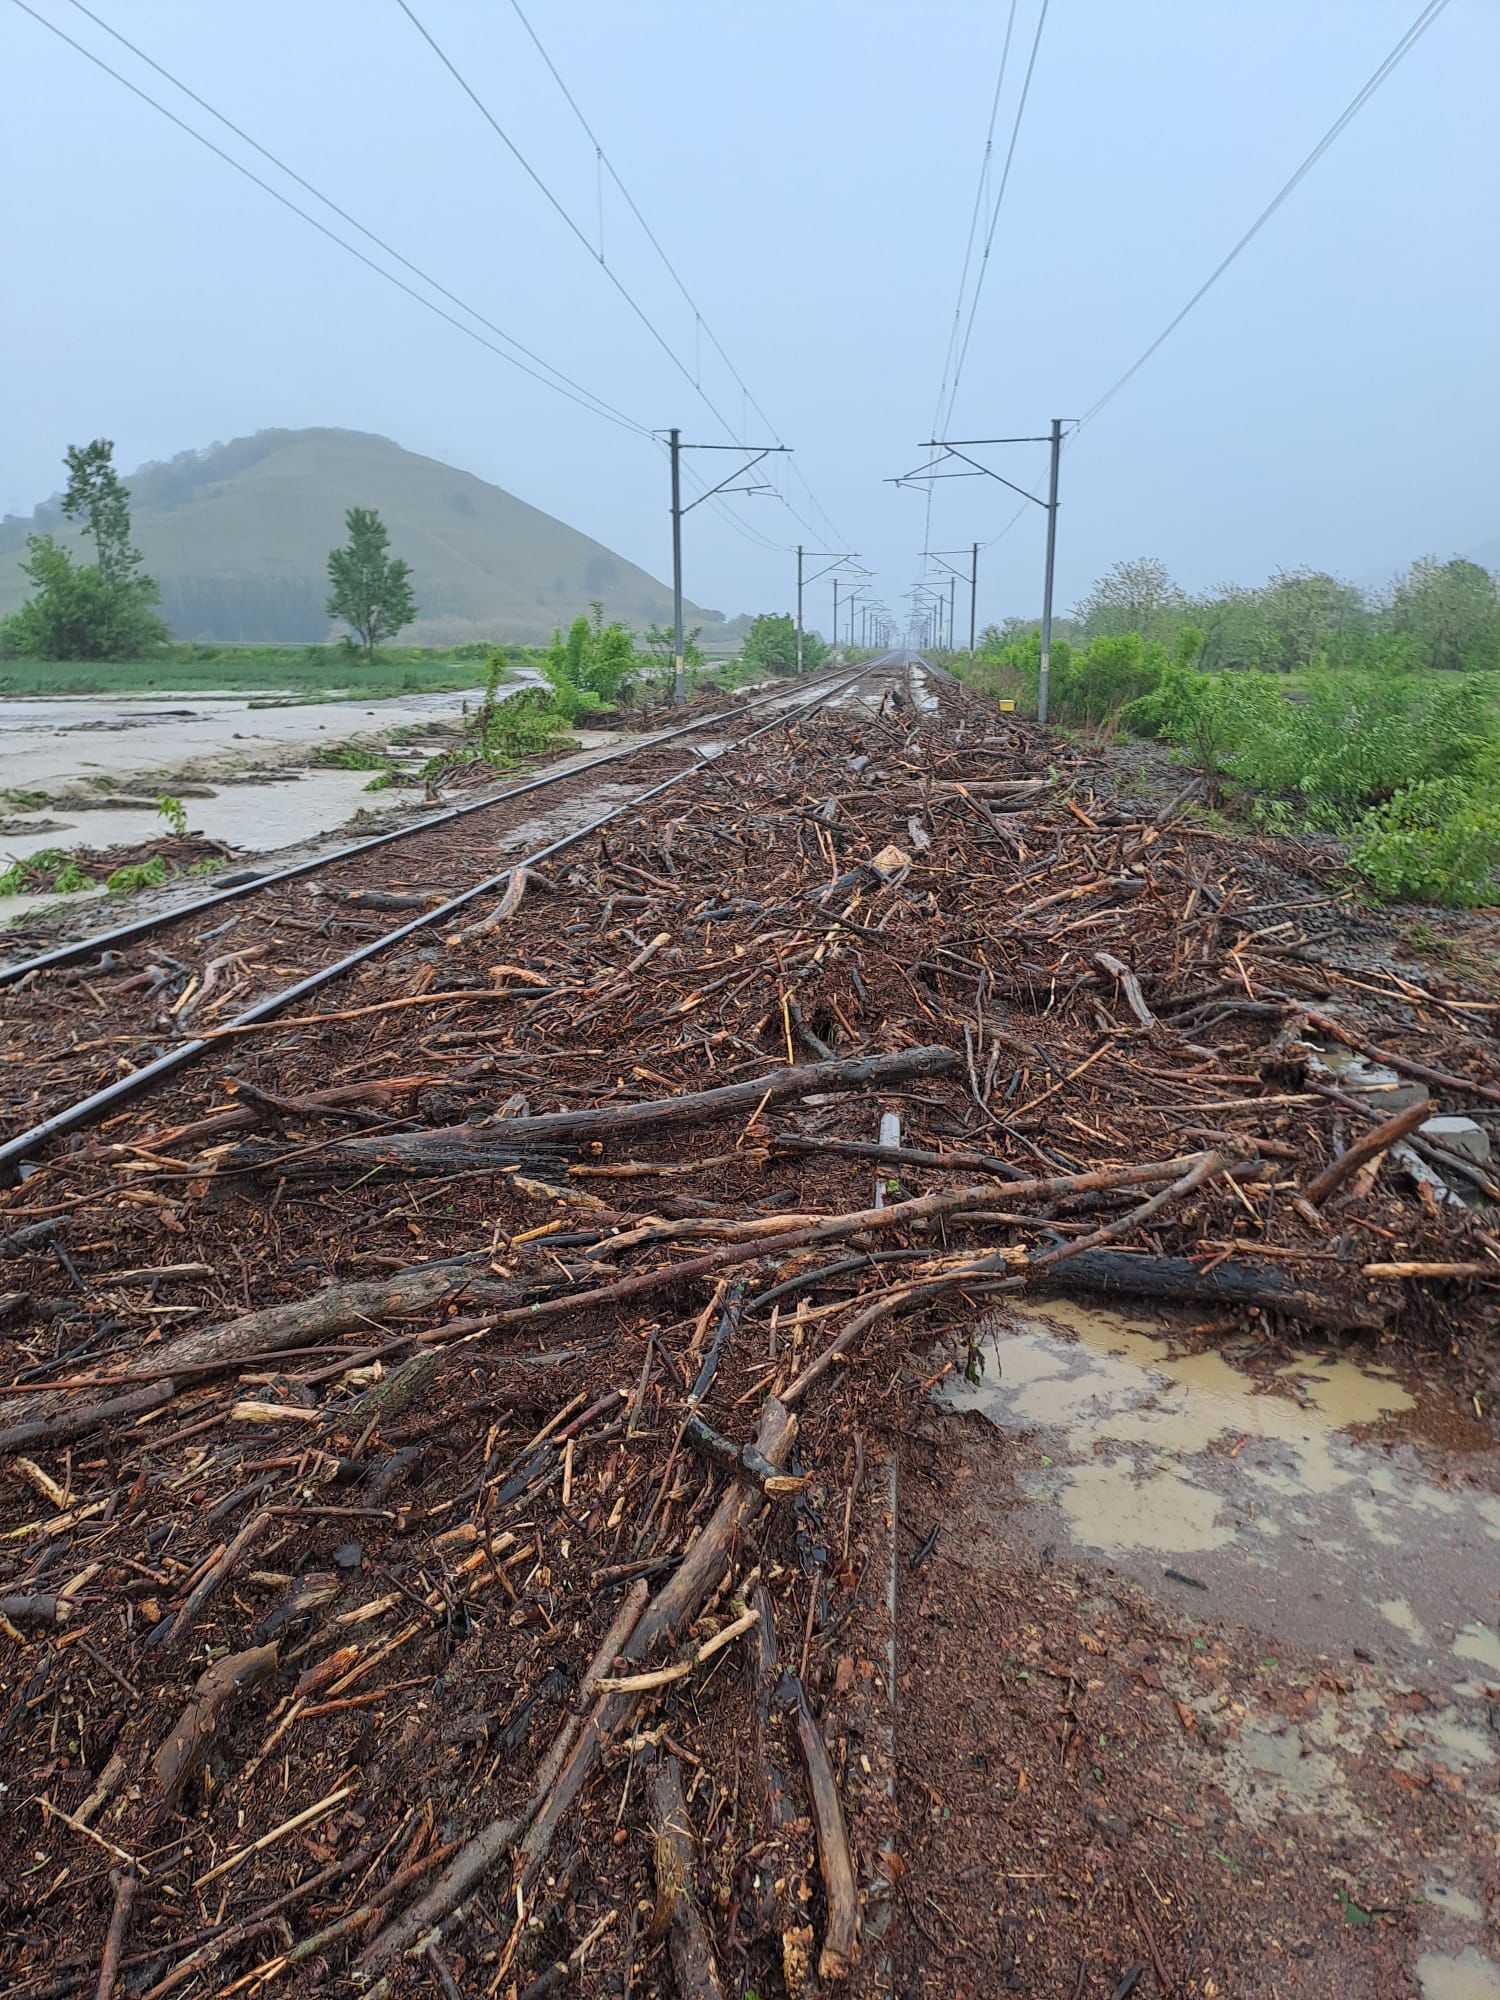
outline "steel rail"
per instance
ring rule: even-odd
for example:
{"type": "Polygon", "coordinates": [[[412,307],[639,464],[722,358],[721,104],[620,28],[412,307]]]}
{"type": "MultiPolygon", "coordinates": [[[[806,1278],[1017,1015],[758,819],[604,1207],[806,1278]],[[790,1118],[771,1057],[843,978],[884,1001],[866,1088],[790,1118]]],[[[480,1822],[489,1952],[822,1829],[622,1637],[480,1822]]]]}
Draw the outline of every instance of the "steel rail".
{"type": "MultiPolygon", "coordinates": [[[[346,844],[308,860],[263,873],[172,907],[56,947],[25,960],[0,965],[0,987],[16,983],[30,973],[74,965],[96,954],[152,934],[182,918],[212,910],[221,905],[430,830],[595,769],[602,768],[719,723],[731,722],[775,702],[787,702],[791,690],[786,688],[703,718],[650,734],[569,769],[550,771],[477,800],[463,803],[395,829],[346,844]]],[[[811,682],[828,678],[833,669],[811,682]]]]}
{"type": "Polygon", "coordinates": [[[865,662],[850,674],[797,703],[746,734],[624,802],[445,901],[250,1007],[209,1036],[194,1037],[67,1107],[0,1146],[0,1186],[24,1177],[23,1163],[43,1145],[94,1122],[173,1075],[223,1039],[227,1031],[257,1024],[425,927],[441,921],[508,882],[518,870],[536,866],[707,768],[712,762],[751,743],[783,722],[808,714],[847,687],[889,662],[865,662]]]}

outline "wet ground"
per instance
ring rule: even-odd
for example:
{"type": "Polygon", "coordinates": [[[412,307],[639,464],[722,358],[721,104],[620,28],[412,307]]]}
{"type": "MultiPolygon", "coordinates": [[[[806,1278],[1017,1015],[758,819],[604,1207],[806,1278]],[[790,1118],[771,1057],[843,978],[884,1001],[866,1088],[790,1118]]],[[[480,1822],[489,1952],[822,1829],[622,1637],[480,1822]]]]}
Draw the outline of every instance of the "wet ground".
{"type": "MultiPolygon", "coordinates": [[[[0,806],[0,866],[49,850],[105,849],[147,841],[164,826],[153,808],[154,797],[179,785],[189,830],[247,855],[272,855],[288,866],[360,831],[349,823],[361,814],[382,823],[393,810],[408,816],[435,809],[419,783],[370,792],[373,772],[310,764],[309,752],[353,742],[404,758],[412,777],[428,757],[451,748],[466,700],[473,706],[472,695],[420,695],[366,704],[308,703],[259,711],[242,697],[0,702],[0,792],[24,803],[0,806]],[[24,802],[44,794],[49,804],[28,811],[24,802]]],[[[633,739],[613,730],[577,730],[571,735],[575,750],[555,764],[560,771],[633,739]]],[[[0,896],[0,927],[33,910],[57,907],[56,894],[0,896]]],[[[98,890],[67,899],[82,908],[101,897],[98,890]]],[[[188,893],[180,886],[161,894],[162,907],[188,893]]]]}
{"type": "Polygon", "coordinates": [[[124,789],[133,777],[190,769],[206,780],[257,765],[296,762],[319,747],[415,725],[454,723],[483,696],[479,686],[471,690],[398,696],[367,702],[300,701],[259,692],[254,695],[23,698],[0,701],[0,789],[56,793],[99,778],[118,781],[124,789]]]}
{"type": "MultiPolygon", "coordinates": [[[[1428,2000],[1497,2000],[1500,1990],[1500,1560],[1500,1452],[1479,1412],[1425,1378],[1359,1354],[1284,1350],[1254,1339],[1052,1298],[983,1322],[936,1392],[964,1464],[942,1540],[968,1591],[1014,1589],[1018,1573],[1091,1607],[1083,1653],[1139,1654],[1141,1676],[1171,1704],[1158,1746],[1175,1811],[1195,1804],[1230,1897],[1248,1865],[1261,1872],[1269,1899],[1289,1848],[1306,1854],[1308,1913],[1294,1906],[1304,1887],[1287,1873],[1283,1933],[1328,1920],[1321,1942],[1308,1927],[1305,1976],[1283,1966],[1266,1985],[1218,1983],[1218,1992],[1392,1993],[1428,2000]],[[1385,1926],[1364,1970],[1329,1977],[1329,1941],[1364,1926],[1385,1926]]],[[[1016,1689],[996,1662],[995,1709],[1014,1710],[1016,1689]]],[[[973,1651],[949,1669],[954,1683],[986,1669],[973,1651]]],[[[1044,1625],[1043,1655],[1064,1657],[1064,1635],[1044,1625]]],[[[1120,1865],[1150,1869],[1141,1852],[1120,1865]]]]}

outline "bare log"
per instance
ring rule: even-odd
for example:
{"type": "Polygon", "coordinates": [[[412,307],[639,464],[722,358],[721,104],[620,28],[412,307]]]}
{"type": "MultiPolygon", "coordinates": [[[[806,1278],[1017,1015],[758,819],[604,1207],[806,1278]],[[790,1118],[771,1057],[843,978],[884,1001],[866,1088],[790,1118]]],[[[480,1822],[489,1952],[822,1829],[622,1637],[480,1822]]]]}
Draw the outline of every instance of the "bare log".
{"type": "MultiPolygon", "coordinates": [[[[379,1165],[410,1174],[463,1171],[516,1163],[537,1142],[559,1138],[604,1139],[626,1132],[709,1119],[812,1092],[882,1088],[902,1078],[943,1073],[960,1061],[955,1051],[939,1046],[924,1046],[894,1053],[785,1068],[736,1083],[662,1099],[498,1119],[487,1126],[450,1126],[409,1133],[349,1137],[302,1158],[277,1161],[278,1173],[292,1179],[379,1165]]],[[[265,1142],[247,1142],[228,1157],[227,1166],[266,1165],[265,1142]]]]}
{"type": "Polygon", "coordinates": [[[0,1617],[17,1627],[65,1624],[73,1609],[66,1598],[49,1593],[22,1592],[0,1596],[0,1617]]]}
{"type": "Polygon", "coordinates": [[[658,1760],[648,1782],[658,1894],[649,1934],[657,1938],[670,1934],[670,1953],[679,2000],[722,2000],[723,1992],[704,1919],[694,1889],[699,1849],[687,1808],[678,1760],[670,1755],[658,1760]]]}
{"type": "Polygon", "coordinates": [[[38,1403],[27,1398],[0,1407],[0,1415],[27,1410],[27,1419],[0,1429],[0,1454],[24,1450],[36,1444],[58,1442],[80,1435],[100,1423],[138,1414],[163,1406],[177,1392],[175,1383],[167,1379],[91,1405],[69,1409],[53,1404],[48,1415],[37,1415],[38,1403]]]}
{"type": "Polygon", "coordinates": [[[1429,1098],[1405,1108],[1358,1138],[1331,1162],[1305,1189],[1304,1198],[1315,1206],[1321,1204],[1364,1164],[1386,1150],[1432,1116],[1436,1107],[1429,1098]]]}
{"type": "Polygon", "coordinates": [[[848,1978],[857,1954],[858,1924],[858,1894],[843,1812],[832,1767],[822,1732],[809,1706],[800,1680],[795,1682],[797,1736],[807,1770],[827,1909],[827,1924],[819,1961],[819,1974],[825,1981],[848,1978]]]}
{"type": "Polygon", "coordinates": [[[788,1498],[804,1491],[810,1482],[807,1478],[783,1473],[751,1445],[737,1445],[707,1424],[699,1415],[692,1415],[686,1422],[683,1433],[684,1441],[712,1464],[755,1487],[768,1499],[788,1498]]]}
{"type": "Polygon", "coordinates": [[[220,1658],[201,1675],[182,1714],[152,1758],[152,1770],[161,1791],[164,1810],[174,1806],[205,1755],[229,1704],[272,1672],[278,1663],[278,1647],[274,1643],[220,1658]]]}
{"type": "MultiPolygon", "coordinates": [[[[420,1311],[465,1288],[486,1260],[478,1257],[412,1266],[385,1277],[328,1286],[304,1299],[269,1307],[174,1338],[151,1350],[150,1370],[159,1378],[138,1394],[67,1413],[69,1429],[35,1428],[35,1421],[63,1408],[63,1394],[71,1387],[104,1387],[111,1377],[97,1374],[78,1384],[60,1380],[43,1396],[15,1396],[0,1405],[0,1421],[26,1418],[9,1430],[0,1429],[0,1450],[23,1448],[28,1443],[75,1434],[101,1421],[157,1406],[173,1393],[169,1378],[179,1369],[203,1373],[206,1367],[231,1367],[260,1354],[294,1350],[401,1315],[420,1311]]],[[[121,1371],[120,1380],[140,1380],[139,1371],[121,1371]]]]}

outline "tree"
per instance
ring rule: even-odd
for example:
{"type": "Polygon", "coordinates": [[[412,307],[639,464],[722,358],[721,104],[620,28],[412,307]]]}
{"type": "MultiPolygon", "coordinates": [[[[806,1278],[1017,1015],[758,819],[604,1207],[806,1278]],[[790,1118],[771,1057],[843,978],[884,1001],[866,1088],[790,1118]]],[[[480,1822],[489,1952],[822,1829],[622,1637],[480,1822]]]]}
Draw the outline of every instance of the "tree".
{"type": "Polygon", "coordinates": [[[1293,570],[1278,569],[1259,593],[1249,632],[1247,657],[1252,667],[1283,672],[1310,665],[1349,665],[1368,617],[1364,596],[1358,588],[1325,572],[1304,567],[1293,570]]]}
{"type": "Polygon", "coordinates": [[[27,657],[79,660],[136,658],[157,649],[170,635],[150,608],[160,598],[157,583],[139,570],[143,559],[130,542],[129,492],[112,467],[113,442],[98,438],[84,447],[67,447],[68,484],[61,506],[66,519],[84,522],[95,547],[96,561],[80,564],[52,535],[28,535],[24,571],[36,594],[0,628],[0,651],[27,657]]]}
{"type": "Polygon", "coordinates": [[[1441,565],[1434,556],[1417,560],[1396,584],[1390,607],[1391,624],[1418,644],[1424,663],[1433,668],[1492,672],[1500,663],[1500,597],[1495,576],[1479,565],[1459,557],[1441,565]]]}
{"type": "MultiPolygon", "coordinates": [[[[661,674],[670,678],[674,669],[674,628],[652,623],[642,635],[646,648],[653,657],[661,674]]],[[[700,624],[684,632],[683,662],[687,668],[702,667],[706,661],[706,656],[697,644],[703,628],[700,624]]]]}
{"type": "Polygon", "coordinates": [[[1187,601],[1160,559],[1144,557],[1115,563],[1106,575],[1098,580],[1074,613],[1087,639],[1135,632],[1148,639],[1166,639],[1174,629],[1187,601]]]}
{"type": "MultiPolygon", "coordinates": [[[[744,667],[766,673],[794,673],[797,665],[797,645],[795,624],[791,614],[759,614],[754,619],[742,643],[740,659],[744,667]]],[[[829,648],[817,633],[804,630],[802,655],[803,671],[813,671],[822,665],[828,656],[829,648]]]]}
{"type": "Polygon", "coordinates": [[[327,568],[332,588],[326,607],[329,616],[346,622],[358,637],[368,663],[372,662],[376,646],[410,624],[418,614],[410,583],[410,565],[388,555],[389,537],[376,509],[352,507],[345,514],[349,545],[329,553],[327,568]]]}

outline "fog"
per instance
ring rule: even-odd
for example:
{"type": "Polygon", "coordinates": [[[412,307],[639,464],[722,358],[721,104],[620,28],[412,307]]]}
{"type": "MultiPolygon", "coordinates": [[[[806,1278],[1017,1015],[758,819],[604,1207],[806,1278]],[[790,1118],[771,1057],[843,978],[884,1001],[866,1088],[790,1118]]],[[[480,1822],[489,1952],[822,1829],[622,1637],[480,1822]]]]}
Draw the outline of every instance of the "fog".
{"type": "MultiPolygon", "coordinates": [[[[704,318],[697,318],[611,180],[508,0],[411,0],[416,15],[582,233],[582,242],[393,0],[100,0],[94,12],[462,300],[647,431],[677,424],[692,442],[789,443],[813,496],[774,458],[775,491],[688,516],[687,590],[730,613],[791,604],[792,545],[857,550],[893,609],[919,573],[926,500],[884,482],[921,462],[937,400],[1008,10],[965,0],[709,6],[678,0],[526,0],[529,20],[704,318]]],[[[0,509],[22,514],[59,485],[65,443],[108,434],[123,468],[267,426],[342,425],[386,434],[509,488],[662,576],[670,564],[665,460],[653,441],[564,399],[395,289],[48,31],[49,20],[384,265],[399,269],[105,33],[73,0],[0,8],[8,188],[0,509]]],[[[1493,191],[1500,178],[1493,95],[1500,64],[1500,10],[1489,0],[1452,0],[1238,261],[1063,457],[1058,599],[1064,607],[1118,556],[1157,554],[1189,589],[1306,562],[1371,583],[1419,553],[1474,550],[1496,536],[1493,191]]],[[[1413,21],[1417,0],[1055,0],[1047,15],[949,435],[1027,434],[1086,411],[1187,301],[1413,21]]],[[[1037,608],[1042,517],[991,479],[934,486],[931,547],[983,543],[980,620],[1037,608]]],[[[1041,0],[1020,0],[994,146],[996,170],[1008,144],[1041,0]]],[[[989,454],[988,463],[1024,484],[1041,470],[1035,448],[989,454]]],[[[718,452],[693,461],[710,482],[735,464],[718,452]]]]}

